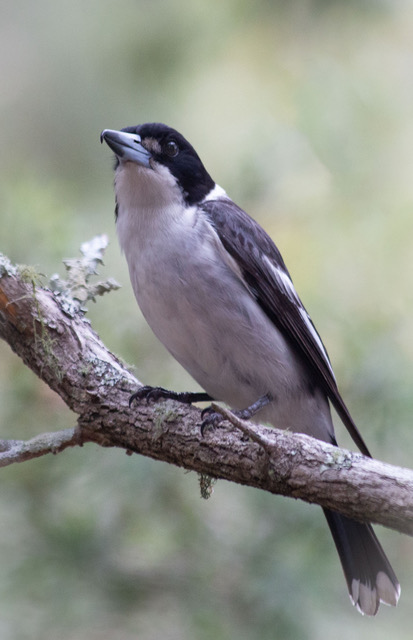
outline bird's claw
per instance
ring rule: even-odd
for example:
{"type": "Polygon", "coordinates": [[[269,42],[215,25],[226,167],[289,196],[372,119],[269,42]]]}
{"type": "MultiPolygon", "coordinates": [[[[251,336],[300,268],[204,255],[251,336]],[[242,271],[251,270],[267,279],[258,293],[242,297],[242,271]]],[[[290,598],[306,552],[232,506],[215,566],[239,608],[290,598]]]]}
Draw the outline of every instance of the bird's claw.
{"type": "Polygon", "coordinates": [[[211,428],[218,427],[223,420],[223,416],[217,412],[210,406],[205,408],[201,413],[201,417],[203,421],[202,421],[200,430],[202,438],[205,434],[205,431],[211,428]]]}
{"type": "Polygon", "coordinates": [[[143,386],[130,396],[129,401],[129,407],[131,407],[133,402],[141,400],[146,399],[147,403],[154,402],[162,398],[170,398],[170,392],[162,387],[154,387],[147,385],[148,386],[143,386]]]}

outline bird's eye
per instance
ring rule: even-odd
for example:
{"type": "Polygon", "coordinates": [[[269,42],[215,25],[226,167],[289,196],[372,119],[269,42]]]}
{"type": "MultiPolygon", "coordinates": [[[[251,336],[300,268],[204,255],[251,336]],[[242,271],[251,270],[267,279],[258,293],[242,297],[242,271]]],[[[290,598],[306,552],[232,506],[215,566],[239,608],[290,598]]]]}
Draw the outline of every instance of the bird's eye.
{"type": "Polygon", "coordinates": [[[179,148],[177,144],[174,140],[169,140],[164,146],[163,150],[166,155],[170,157],[175,157],[179,152],[179,148]]]}

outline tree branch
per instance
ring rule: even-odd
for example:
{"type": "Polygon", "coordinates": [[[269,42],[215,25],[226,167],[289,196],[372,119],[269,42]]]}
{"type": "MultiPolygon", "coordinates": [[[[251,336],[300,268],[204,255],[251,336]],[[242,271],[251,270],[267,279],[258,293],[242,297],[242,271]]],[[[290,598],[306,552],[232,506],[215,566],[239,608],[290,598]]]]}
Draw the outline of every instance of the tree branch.
{"type": "MultiPolygon", "coordinates": [[[[0,442],[0,466],[23,461],[49,453],[57,453],[68,447],[90,442],[120,448],[205,474],[319,504],[359,520],[375,522],[413,536],[413,472],[369,459],[359,454],[337,448],[312,438],[241,421],[221,407],[217,407],[230,422],[225,422],[223,427],[200,436],[200,410],[170,400],[147,406],[146,401],[131,410],[128,405],[128,397],[140,384],[121,361],[106,348],[85,317],[82,308],[87,298],[116,287],[113,281],[92,286],[87,284],[89,272],[81,286],[82,296],[76,294],[77,289],[69,279],[66,284],[55,276],[53,280],[53,290],[39,286],[33,270],[14,266],[0,253],[0,335],[34,372],[54,390],[78,416],[77,428],[38,436],[27,442],[11,440],[0,442]]],[[[95,256],[96,262],[100,262],[105,242],[95,256]]]]}
{"type": "Polygon", "coordinates": [[[82,444],[81,440],[81,436],[77,429],[73,428],[69,428],[61,431],[49,433],[43,433],[28,441],[12,440],[0,440],[0,468],[18,462],[22,462],[51,453],[56,454],[71,446],[77,446],[82,444]]]}

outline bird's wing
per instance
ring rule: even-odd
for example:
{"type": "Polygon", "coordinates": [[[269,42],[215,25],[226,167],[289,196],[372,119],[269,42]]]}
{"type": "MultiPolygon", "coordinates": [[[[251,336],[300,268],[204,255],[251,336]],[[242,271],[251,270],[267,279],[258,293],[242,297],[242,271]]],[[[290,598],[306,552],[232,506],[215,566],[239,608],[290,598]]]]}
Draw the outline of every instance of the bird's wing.
{"type": "Polygon", "coordinates": [[[216,231],[225,249],[236,263],[249,289],[255,297],[258,303],[277,328],[281,331],[292,347],[301,358],[315,383],[321,387],[329,398],[362,454],[372,457],[339,392],[327,352],[309,316],[296,292],[281,255],[272,240],[256,222],[228,198],[219,198],[214,200],[208,200],[203,203],[202,207],[216,231]]]}

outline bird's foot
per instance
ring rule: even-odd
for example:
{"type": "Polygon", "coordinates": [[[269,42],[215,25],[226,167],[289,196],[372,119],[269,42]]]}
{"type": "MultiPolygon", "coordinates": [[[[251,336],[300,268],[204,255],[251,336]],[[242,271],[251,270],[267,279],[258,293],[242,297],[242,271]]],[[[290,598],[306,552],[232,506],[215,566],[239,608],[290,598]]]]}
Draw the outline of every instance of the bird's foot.
{"type": "MultiPolygon", "coordinates": [[[[249,420],[259,411],[269,404],[272,399],[270,394],[265,394],[252,404],[244,409],[232,412],[235,416],[243,420],[249,420]]],[[[203,436],[206,429],[218,427],[224,418],[221,414],[217,412],[211,407],[207,407],[202,411],[201,416],[203,420],[201,424],[201,435],[203,436]]]]}
{"type": "Polygon", "coordinates": [[[242,410],[234,412],[237,417],[243,420],[250,420],[253,416],[270,403],[273,399],[270,394],[266,394],[261,396],[258,400],[249,406],[242,410]]]}
{"type": "Polygon", "coordinates": [[[204,409],[201,413],[202,422],[200,430],[202,438],[205,434],[205,431],[211,428],[218,427],[224,419],[222,415],[217,412],[210,406],[204,409]]]}
{"type": "Polygon", "coordinates": [[[187,404],[190,404],[194,402],[208,401],[213,400],[206,392],[176,392],[165,389],[161,387],[154,387],[147,385],[138,389],[138,391],[131,395],[129,399],[129,407],[135,401],[146,399],[147,403],[155,402],[161,399],[170,399],[187,404]]]}

